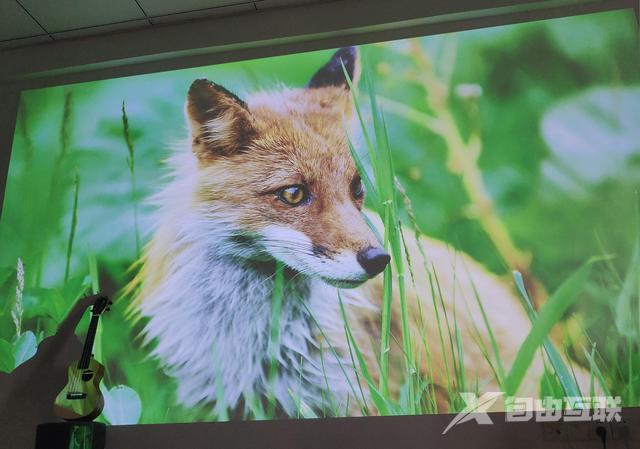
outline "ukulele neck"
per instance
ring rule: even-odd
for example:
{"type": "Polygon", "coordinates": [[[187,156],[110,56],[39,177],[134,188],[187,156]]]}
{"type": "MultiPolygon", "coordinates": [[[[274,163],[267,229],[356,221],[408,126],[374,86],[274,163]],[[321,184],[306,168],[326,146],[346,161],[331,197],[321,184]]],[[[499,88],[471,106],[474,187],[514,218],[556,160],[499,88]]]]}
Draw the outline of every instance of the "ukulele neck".
{"type": "Polygon", "coordinates": [[[83,349],[82,355],[78,363],[78,369],[83,370],[87,369],[91,360],[93,347],[99,319],[99,315],[93,313],[87,334],[87,335],[83,349]]]}

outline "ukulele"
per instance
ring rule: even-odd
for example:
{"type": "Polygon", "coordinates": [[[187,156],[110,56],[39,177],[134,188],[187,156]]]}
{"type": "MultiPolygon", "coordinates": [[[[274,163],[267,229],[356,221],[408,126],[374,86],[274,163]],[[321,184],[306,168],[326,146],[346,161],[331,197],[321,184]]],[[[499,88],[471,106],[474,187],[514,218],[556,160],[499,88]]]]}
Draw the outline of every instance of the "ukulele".
{"type": "Polygon", "coordinates": [[[107,297],[101,296],[94,303],[92,309],[92,316],[80,360],[72,363],[68,370],[68,381],[66,385],[56,398],[54,404],[54,413],[59,417],[66,420],[79,420],[90,421],[96,418],[101,413],[104,406],[104,399],[100,390],[99,386],[104,374],[104,366],[95,360],[92,355],[93,346],[97,329],[99,317],[112,303],[107,297]]]}

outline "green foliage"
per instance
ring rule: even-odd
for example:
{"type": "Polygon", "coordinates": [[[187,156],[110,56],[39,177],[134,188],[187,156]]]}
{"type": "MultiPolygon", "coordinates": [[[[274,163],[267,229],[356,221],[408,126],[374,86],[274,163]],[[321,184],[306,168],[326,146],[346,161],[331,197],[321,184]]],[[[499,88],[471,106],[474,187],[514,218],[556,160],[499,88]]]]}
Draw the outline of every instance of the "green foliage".
{"type": "Polygon", "coordinates": [[[119,385],[103,392],[105,403],[103,415],[110,424],[119,425],[130,425],[139,423],[142,411],[142,404],[140,398],[136,392],[129,387],[123,385],[119,385]]]}
{"type": "Polygon", "coordinates": [[[0,371],[6,372],[10,372],[18,366],[31,358],[35,355],[37,348],[37,339],[33,332],[28,331],[17,336],[12,342],[10,342],[0,338],[0,371]]]}
{"type": "Polygon", "coordinates": [[[16,367],[25,362],[35,355],[37,348],[37,340],[35,335],[32,331],[27,331],[19,336],[16,340],[14,344],[14,353],[15,367],[16,367]]]}
{"type": "Polygon", "coordinates": [[[6,340],[0,339],[0,371],[6,372],[10,372],[14,369],[15,365],[14,349],[10,343],[6,340]]]}

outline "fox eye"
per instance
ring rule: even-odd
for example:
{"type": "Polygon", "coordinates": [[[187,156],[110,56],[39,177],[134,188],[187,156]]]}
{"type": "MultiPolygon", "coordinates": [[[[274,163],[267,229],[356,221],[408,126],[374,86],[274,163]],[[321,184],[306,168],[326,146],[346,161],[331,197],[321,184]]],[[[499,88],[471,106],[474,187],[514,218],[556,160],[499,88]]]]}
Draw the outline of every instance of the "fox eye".
{"type": "Polygon", "coordinates": [[[292,185],[278,190],[276,194],[279,199],[285,203],[292,206],[297,206],[308,202],[309,198],[309,194],[307,190],[304,186],[300,185],[292,185]]]}
{"type": "Polygon", "coordinates": [[[351,193],[354,199],[358,200],[364,197],[364,190],[362,182],[360,176],[356,176],[351,183],[350,188],[351,193]]]}

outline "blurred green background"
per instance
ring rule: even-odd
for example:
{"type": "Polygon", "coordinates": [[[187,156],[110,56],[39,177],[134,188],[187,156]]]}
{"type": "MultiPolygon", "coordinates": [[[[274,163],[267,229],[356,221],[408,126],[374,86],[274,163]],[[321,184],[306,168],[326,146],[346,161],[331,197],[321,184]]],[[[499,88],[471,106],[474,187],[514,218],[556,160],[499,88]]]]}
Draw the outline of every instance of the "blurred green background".
{"type": "MultiPolygon", "coordinates": [[[[574,314],[597,347],[611,392],[624,397],[626,405],[639,405],[640,371],[638,352],[640,262],[638,206],[640,179],[640,64],[637,26],[631,12],[609,12],[368,45],[364,54],[373,72],[390,135],[396,172],[412,201],[418,223],[425,232],[469,254],[500,275],[508,275],[511,269],[482,227],[460,177],[447,164],[449,149],[443,136],[408,118],[406,111],[433,113],[435,95],[426,88],[435,82],[425,78],[425,62],[448,100],[441,107],[452,117],[462,139],[479,139],[482,148],[476,163],[499,216],[518,250],[531,256],[530,272],[550,292],[591,256],[610,255],[585,288],[574,314]]],[[[207,77],[242,96],[281,84],[302,87],[333,52],[329,50],[27,91],[22,96],[0,226],[0,370],[9,371],[32,355],[38,342],[53,333],[75,299],[93,288],[116,293],[136,272],[130,268],[153,229],[153,209],[145,200],[164,185],[167,174],[163,161],[187,135],[183,109],[187,89],[195,78],[207,77]],[[123,130],[123,101],[129,124],[128,139],[123,130]],[[17,273],[23,265],[24,286],[17,273]]],[[[97,353],[107,366],[106,393],[108,405],[129,409],[125,418],[108,409],[103,416],[114,424],[133,422],[155,423],[216,419],[207,407],[185,409],[176,405],[173,381],[165,375],[136,338],[141,327],[124,317],[126,306],[118,303],[103,322],[97,353]]]]}

